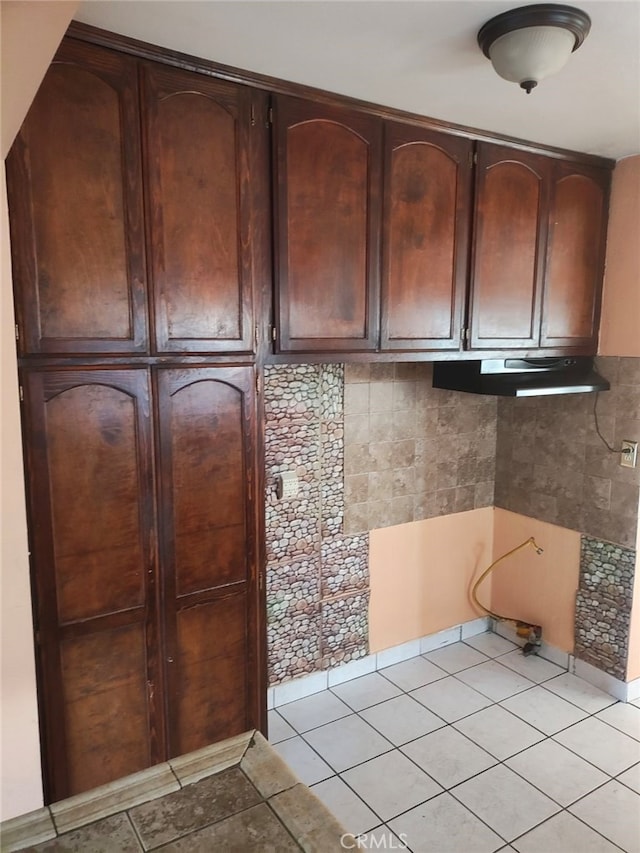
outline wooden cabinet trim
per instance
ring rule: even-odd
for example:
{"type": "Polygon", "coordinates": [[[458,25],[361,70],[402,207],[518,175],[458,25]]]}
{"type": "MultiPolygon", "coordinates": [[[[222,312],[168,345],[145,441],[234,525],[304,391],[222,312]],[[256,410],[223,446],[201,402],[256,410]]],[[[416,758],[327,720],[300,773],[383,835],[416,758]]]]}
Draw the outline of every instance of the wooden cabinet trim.
{"type": "MultiPolygon", "coordinates": [[[[256,317],[261,305],[258,283],[265,274],[264,262],[252,241],[252,231],[259,216],[268,215],[263,182],[257,173],[266,164],[266,96],[249,88],[175,69],[144,63],[140,66],[148,259],[152,293],[151,304],[154,337],[153,352],[157,354],[170,353],[251,354],[256,348],[256,317]],[[196,192],[212,191],[212,183],[217,182],[216,189],[226,190],[226,201],[238,206],[228,211],[218,205],[211,207],[208,234],[180,224],[180,214],[173,211],[173,232],[167,235],[163,220],[164,193],[179,187],[163,187],[163,135],[180,143],[177,133],[190,138],[194,128],[166,126],[158,114],[159,106],[182,96],[203,96],[231,118],[233,139],[227,140],[195,137],[203,159],[209,146],[220,151],[224,142],[235,162],[235,169],[217,169],[208,174],[190,174],[197,167],[194,163],[181,176],[173,166],[174,180],[184,180],[187,173],[196,192]],[[211,316],[211,335],[189,336],[171,330],[172,321],[176,318],[176,302],[183,303],[186,283],[175,270],[175,280],[164,280],[165,265],[172,257],[176,260],[184,278],[186,271],[180,262],[187,256],[198,270],[200,280],[189,285],[189,292],[202,303],[193,320],[201,325],[208,312],[211,316]],[[212,244],[218,239],[218,257],[226,251],[228,271],[218,270],[212,244]],[[223,188],[222,181],[233,178],[235,186],[223,188]],[[168,235],[172,240],[168,257],[165,239],[168,235]],[[220,325],[221,333],[216,337],[213,326],[220,325]],[[203,252],[212,255],[205,264],[203,252]],[[217,288],[224,288],[216,302],[217,288]],[[222,235],[221,226],[230,232],[222,235]]],[[[183,205],[196,203],[183,185],[179,190],[183,205]]],[[[192,222],[198,222],[197,209],[185,214],[192,222]]],[[[177,327],[184,326],[184,320],[178,319],[177,327]]],[[[170,162],[180,159],[173,155],[170,162]]]]}
{"type": "MultiPolygon", "coordinates": [[[[607,225],[610,188],[610,174],[607,170],[586,167],[580,164],[562,163],[553,163],[550,194],[548,228],[549,232],[546,263],[547,272],[542,301],[541,347],[558,347],[573,348],[583,345],[595,353],[597,348],[601,308],[601,302],[606,254],[607,225]],[[557,231],[556,202],[561,184],[576,178],[590,183],[599,193],[599,214],[592,227],[596,234],[595,241],[585,234],[587,242],[582,253],[592,251],[593,262],[590,268],[583,271],[589,280],[584,282],[583,299],[591,295],[588,320],[589,328],[585,334],[568,336],[553,334],[553,322],[550,315],[553,310],[550,291],[554,284],[553,275],[555,271],[554,258],[557,231]]],[[[571,295],[571,307],[575,313],[575,300],[580,298],[580,281],[576,281],[565,291],[565,307],[571,295]]],[[[583,219],[595,212],[589,207],[582,210],[583,219]]]]}
{"type": "MultiPolygon", "coordinates": [[[[496,349],[501,350],[539,348],[541,302],[545,271],[547,236],[547,220],[549,185],[548,176],[550,166],[548,160],[536,155],[516,152],[509,148],[482,143],[478,145],[471,271],[471,287],[469,307],[470,350],[478,351],[496,349]],[[497,170],[511,166],[524,170],[534,177],[538,184],[537,203],[533,223],[536,229],[533,241],[527,246],[532,255],[532,266],[526,266],[531,272],[531,291],[528,300],[529,308],[522,308],[519,316],[529,318],[529,334],[511,335],[507,332],[503,335],[482,334],[480,325],[484,316],[489,315],[501,305],[500,293],[491,293],[495,286],[493,278],[501,276],[502,270],[483,269],[487,257],[499,258],[499,247],[495,245],[484,246],[487,227],[493,224],[485,218],[489,200],[495,206],[488,208],[502,217],[506,214],[508,200],[517,206],[523,204],[520,195],[513,194],[511,199],[487,199],[484,193],[491,176],[497,174],[497,170]],[[484,297],[483,288],[489,288],[488,296],[484,297]]],[[[514,289],[522,282],[520,274],[513,280],[502,282],[503,292],[517,293],[514,289]]],[[[507,250],[513,250],[513,245],[507,240],[507,250]]],[[[516,260],[512,251],[511,263],[516,260]]],[[[528,297],[523,291],[523,301],[528,297]]]]}
{"type": "MultiPolygon", "coordinates": [[[[384,187],[382,199],[382,270],[381,293],[381,352],[408,351],[460,350],[462,343],[461,335],[467,285],[473,156],[473,143],[469,140],[450,136],[418,127],[386,121],[384,141],[384,187]],[[448,310],[450,333],[439,337],[416,336],[411,338],[390,334],[391,298],[391,236],[393,205],[397,202],[392,193],[393,153],[411,145],[423,145],[440,152],[457,166],[455,183],[451,189],[453,196],[453,207],[451,269],[451,295],[448,310]]],[[[433,304],[434,298],[430,293],[433,283],[430,277],[431,271],[428,265],[418,292],[423,296],[424,304],[412,304],[413,300],[409,297],[409,304],[416,315],[441,307],[433,304]]],[[[427,226],[415,223],[414,241],[422,243],[430,236],[419,229],[427,226]]],[[[433,234],[434,250],[438,247],[440,239],[433,234]]],[[[413,198],[418,189],[409,187],[407,191],[413,198]]],[[[429,188],[425,187],[423,198],[428,196],[429,188]]],[[[404,289],[404,281],[395,284],[404,289]]],[[[439,309],[444,317],[444,305],[439,309]]],[[[440,209],[434,200],[434,208],[440,209]]],[[[403,297],[411,296],[404,291],[403,297]]]]}
{"type": "MultiPolygon", "coordinates": [[[[119,271],[126,276],[127,302],[126,313],[131,332],[129,336],[119,334],[95,337],[79,334],[73,337],[61,335],[47,337],[42,329],[40,313],[40,278],[48,286],[45,271],[39,271],[34,220],[34,204],[30,176],[32,167],[25,135],[29,126],[29,113],[7,157],[7,182],[14,284],[19,331],[19,351],[21,355],[42,353],[53,354],[96,354],[117,353],[134,355],[147,352],[148,336],[146,313],[146,279],[142,198],[137,76],[135,61],[124,55],[101,49],[70,39],[65,39],[53,60],[51,68],[75,67],[83,74],[92,75],[110,87],[117,94],[121,125],[120,156],[123,170],[121,190],[124,219],[122,238],[127,268],[119,271]]],[[[57,282],[58,286],[66,287],[66,283],[57,282]]],[[[86,287],[91,288],[91,281],[86,281],[86,287]]]]}
{"type": "MultiPolygon", "coordinates": [[[[377,119],[337,107],[321,106],[294,98],[279,97],[274,99],[274,201],[274,230],[277,249],[275,256],[275,311],[277,331],[277,348],[279,352],[299,352],[332,351],[336,352],[373,351],[378,347],[379,307],[379,212],[382,174],[381,166],[382,125],[377,119]],[[290,260],[291,247],[289,218],[290,208],[289,187],[290,183],[289,134],[293,129],[308,126],[312,123],[327,123],[360,140],[366,148],[366,159],[358,164],[365,170],[363,186],[365,209],[359,211],[362,221],[362,253],[359,258],[354,255],[346,261],[360,262],[362,291],[354,291],[351,303],[358,309],[360,300],[362,312],[354,318],[354,323],[361,322],[361,333],[340,336],[297,334],[291,314],[293,308],[304,317],[312,317],[315,325],[325,329],[331,318],[315,317],[313,284],[309,282],[309,303],[298,305],[293,299],[290,260]]],[[[320,254],[319,235],[314,235],[314,248],[320,254]]],[[[299,281],[296,286],[306,290],[306,282],[299,281]]],[[[344,283],[344,292],[348,293],[349,282],[344,283]]]]}
{"type": "Polygon", "coordinates": [[[260,74],[165,48],[75,21],[70,24],[67,34],[70,38],[110,48],[114,50],[231,82],[240,83],[275,94],[301,98],[321,104],[341,107],[385,119],[389,119],[479,141],[507,144],[517,150],[543,154],[556,158],[614,169],[615,160],[556,147],[537,144],[530,141],[441,120],[339,94],[270,76],[260,74]]]}

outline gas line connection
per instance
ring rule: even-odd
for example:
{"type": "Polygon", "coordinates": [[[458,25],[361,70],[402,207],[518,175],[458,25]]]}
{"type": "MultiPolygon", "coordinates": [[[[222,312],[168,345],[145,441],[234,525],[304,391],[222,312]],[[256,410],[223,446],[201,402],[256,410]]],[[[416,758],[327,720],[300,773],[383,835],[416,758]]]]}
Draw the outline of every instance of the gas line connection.
{"type": "Polygon", "coordinates": [[[542,639],[542,627],[525,621],[499,614],[487,608],[478,600],[477,589],[485,578],[504,560],[528,546],[532,546],[540,556],[545,550],[537,544],[534,538],[530,537],[492,562],[474,583],[471,589],[471,597],[474,604],[492,618],[497,621],[515,624],[517,636],[526,640],[522,650],[525,656],[538,653],[542,639]]]}

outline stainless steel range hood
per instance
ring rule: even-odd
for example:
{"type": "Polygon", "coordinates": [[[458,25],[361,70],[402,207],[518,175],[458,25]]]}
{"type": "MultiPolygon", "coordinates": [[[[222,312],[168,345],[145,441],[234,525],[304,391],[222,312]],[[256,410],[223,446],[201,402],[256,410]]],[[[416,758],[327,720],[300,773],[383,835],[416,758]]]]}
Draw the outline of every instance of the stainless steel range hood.
{"type": "Polygon", "coordinates": [[[511,359],[495,359],[476,361],[435,362],[433,373],[433,387],[489,395],[523,397],[596,392],[610,389],[610,383],[596,372],[592,357],[564,357],[559,358],[511,359]]]}

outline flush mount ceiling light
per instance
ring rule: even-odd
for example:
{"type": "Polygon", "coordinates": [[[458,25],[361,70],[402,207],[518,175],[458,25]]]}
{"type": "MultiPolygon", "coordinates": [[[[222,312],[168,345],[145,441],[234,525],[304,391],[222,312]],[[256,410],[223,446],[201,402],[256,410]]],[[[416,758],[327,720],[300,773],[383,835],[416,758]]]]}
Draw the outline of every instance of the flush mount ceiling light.
{"type": "Polygon", "coordinates": [[[591,21],[586,13],[574,7],[552,4],[538,4],[510,10],[495,17],[483,25],[478,34],[478,43],[483,52],[491,61],[498,75],[509,81],[516,82],[528,93],[543,79],[559,71],[567,62],[571,53],[579,47],[589,33],[591,21]]]}

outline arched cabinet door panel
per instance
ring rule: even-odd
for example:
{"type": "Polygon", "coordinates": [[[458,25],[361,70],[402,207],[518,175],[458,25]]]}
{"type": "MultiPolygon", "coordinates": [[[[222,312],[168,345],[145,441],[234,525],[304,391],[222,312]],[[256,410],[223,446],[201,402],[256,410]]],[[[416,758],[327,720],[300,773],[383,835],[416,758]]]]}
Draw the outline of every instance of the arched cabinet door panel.
{"type": "Polygon", "coordinates": [[[385,178],[383,199],[381,350],[457,350],[461,348],[461,333],[466,286],[472,159],[472,141],[463,138],[451,136],[404,124],[385,122],[385,178]]]}
{"type": "Polygon", "coordinates": [[[256,423],[254,370],[250,367],[212,367],[187,369],[159,368],[157,374],[160,475],[160,517],[164,614],[169,721],[169,755],[178,755],[259,725],[259,692],[256,685],[258,653],[258,595],[256,482],[257,462],[255,455],[256,423]]]}
{"type": "Polygon", "coordinates": [[[147,350],[146,285],[143,225],[137,72],[135,59],[69,40],[63,43],[44,79],[6,162],[14,278],[21,353],[141,353],[147,350]]]}
{"type": "Polygon", "coordinates": [[[260,204],[266,206],[266,96],[247,87],[146,63],[143,67],[143,109],[145,178],[148,218],[149,258],[155,321],[155,352],[250,352],[254,349],[255,299],[255,278],[262,275],[263,224],[257,214],[260,204]]]}
{"type": "Polygon", "coordinates": [[[345,351],[375,350],[378,342],[379,299],[379,211],[381,185],[381,150],[382,122],[377,118],[342,108],[278,96],[275,100],[275,179],[277,348],[282,352],[345,351]]]}
{"type": "Polygon", "coordinates": [[[24,376],[26,416],[31,439],[27,444],[28,487],[31,516],[32,560],[34,577],[41,700],[46,706],[44,721],[48,800],[55,801],[142,769],[162,759],[162,712],[155,701],[162,693],[162,681],[154,648],[157,644],[155,605],[155,554],[149,382],[146,369],[124,369],[27,371],[24,376]]]}
{"type": "Polygon", "coordinates": [[[470,344],[472,349],[506,349],[533,348],[539,346],[540,306],[545,264],[547,228],[549,158],[482,142],[478,146],[470,316],[470,344]]]}
{"type": "Polygon", "coordinates": [[[543,301],[542,330],[541,345],[550,347],[591,346],[595,349],[597,342],[606,241],[606,225],[610,171],[562,162],[555,164],[551,189],[546,277],[543,301]]]}

